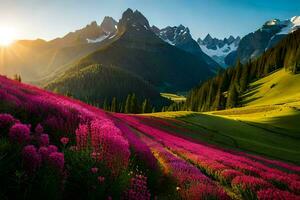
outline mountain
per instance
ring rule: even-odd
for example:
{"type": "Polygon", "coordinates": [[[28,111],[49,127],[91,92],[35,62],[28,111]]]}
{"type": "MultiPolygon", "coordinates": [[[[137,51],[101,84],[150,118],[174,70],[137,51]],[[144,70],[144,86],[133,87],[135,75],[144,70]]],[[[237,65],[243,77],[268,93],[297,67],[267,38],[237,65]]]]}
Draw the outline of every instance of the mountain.
{"type": "Polygon", "coordinates": [[[117,67],[134,74],[140,77],[148,82],[158,88],[159,91],[170,91],[174,92],[179,91],[185,91],[192,87],[200,81],[206,79],[214,74],[205,60],[198,57],[188,52],[182,50],[176,47],[166,43],[157,36],[151,29],[148,20],[138,11],[133,11],[129,9],[123,13],[122,17],[119,21],[116,35],[113,41],[105,45],[79,61],[78,64],[81,66],[87,66],[91,64],[101,64],[105,66],[112,66],[117,67]]]}
{"type": "Polygon", "coordinates": [[[222,40],[216,38],[212,38],[210,34],[209,34],[202,40],[200,37],[197,41],[202,51],[208,55],[222,66],[226,68],[227,65],[225,61],[226,56],[235,51],[238,47],[240,41],[240,37],[239,36],[235,38],[233,36],[229,36],[229,37],[222,40]]]}
{"type": "Polygon", "coordinates": [[[105,17],[100,26],[95,22],[93,22],[81,29],[74,32],[69,33],[63,37],[49,41],[45,41],[40,39],[36,40],[22,40],[16,41],[11,47],[2,49],[3,55],[0,59],[0,73],[11,77],[15,74],[20,74],[24,82],[29,82],[38,83],[40,80],[45,78],[52,79],[59,73],[64,72],[72,63],[96,50],[105,43],[104,39],[111,40],[116,32],[116,21],[110,17],[105,17]]]}
{"type": "MultiPolygon", "coordinates": [[[[251,89],[249,85],[252,81],[256,81],[261,78],[263,78],[280,69],[294,75],[300,72],[300,29],[290,34],[273,47],[269,49],[256,59],[243,65],[239,61],[234,68],[228,68],[222,73],[211,79],[210,79],[192,90],[189,94],[186,101],[188,110],[198,111],[219,110],[221,109],[237,107],[249,104],[251,101],[260,102],[259,99],[263,99],[269,97],[268,101],[285,100],[287,102],[287,96],[282,96],[282,94],[289,94],[289,98],[298,96],[294,86],[288,86],[288,83],[293,83],[297,82],[279,80],[281,86],[278,86],[279,82],[272,85],[268,85],[269,88],[264,87],[264,91],[256,94],[255,90],[263,84],[262,81],[257,81],[261,84],[253,85],[251,89]],[[281,90],[287,90],[284,92],[278,92],[281,90]],[[242,99],[246,99],[246,101],[239,101],[242,99]],[[282,85],[287,88],[284,89],[282,85]],[[287,84],[283,84],[284,81],[287,84]],[[248,93],[245,95],[241,94],[248,93]]],[[[266,105],[268,105],[266,100],[266,105]]]]}
{"type": "Polygon", "coordinates": [[[220,68],[219,64],[203,52],[195,40],[191,36],[189,28],[182,25],[171,27],[169,25],[168,27],[161,29],[161,30],[154,26],[152,26],[152,31],[157,35],[163,40],[171,45],[172,45],[190,53],[191,53],[196,56],[201,60],[205,60],[205,62],[209,65],[213,72],[217,72],[220,68]]]}
{"type": "Polygon", "coordinates": [[[232,55],[230,56],[234,58],[228,59],[226,64],[231,65],[235,63],[238,58],[243,63],[244,63],[251,59],[257,58],[259,56],[267,50],[275,45],[285,37],[289,34],[300,28],[300,16],[295,16],[290,19],[282,21],[278,19],[274,19],[266,22],[263,26],[254,32],[250,33],[242,38],[236,52],[234,56],[232,55]]]}
{"type": "Polygon", "coordinates": [[[74,32],[71,32],[64,36],[65,37],[55,39],[49,42],[51,44],[49,45],[65,47],[68,46],[72,46],[78,44],[94,43],[103,41],[105,39],[114,35],[117,30],[117,23],[113,18],[106,16],[103,20],[101,24],[102,25],[98,25],[96,21],[94,21],[89,24],[85,27],[74,32]]]}
{"type": "Polygon", "coordinates": [[[119,68],[102,66],[97,64],[94,65],[90,65],[83,68],[78,66],[69,70],[61,77],[54,82],[46,86],[46,89],[54,91],[62,94],[66,94],[83,101],[96,105],[102,106],[105,99],[110,103],[115,96],[119,102],[125,102],[128,94],[133,93],[137,96],[139,101],[143,101],[145,99],[149,99],[152,105],[159,109],[164,105],[168,103],[167,99],[162,98],[156,88],[139,77],[123,70],[119,68]]]}

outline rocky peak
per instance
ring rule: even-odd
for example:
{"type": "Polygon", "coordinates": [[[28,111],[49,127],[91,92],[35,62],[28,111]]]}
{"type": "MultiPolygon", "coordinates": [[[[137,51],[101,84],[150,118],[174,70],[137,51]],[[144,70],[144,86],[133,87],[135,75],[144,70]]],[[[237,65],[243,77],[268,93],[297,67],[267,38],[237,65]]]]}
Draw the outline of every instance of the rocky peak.
{"type": "Polygon", "coordinates": [[[206,34],[208,35],[204,38],[203,42],[206,43],[210,43],[213,39],[210,34],[206,34]]]}
{"type": "Polygon", "coordinates": [[[143,27],[147,29],[150,29],[149,23],[145,16],[137,10],[133,11],[132,9],[128,8],[123,14],[121,19],[120,20],[118,25],[118,29],[123,30],[127,28],[136,27],[143,27]]]}
{"type": "Polygon", "coordinates": [[[159,34],[160,30],[159,28],[154,25],[151,27],[151,29],[155,34],[159,34]]]}
{"type": "Polygon", "coordinates": [[[180,25],[178,26],[171,27],[169,26],[167,27],[162,29],[157,33],[156,33],[160,38],[169,43],[173,45],[176,45],[180,43],[185,42],[189,40],[192,40],[192,36],[190,34],[189,28],[182,25],[180,25]]]}
{"type": "Polygon", "coordinates": [[[107,33],[112,33],[116,31],[117,22],[111,17],[107,16],[105,17],[104,18],[100,26],[103,31],[107,33]]]}

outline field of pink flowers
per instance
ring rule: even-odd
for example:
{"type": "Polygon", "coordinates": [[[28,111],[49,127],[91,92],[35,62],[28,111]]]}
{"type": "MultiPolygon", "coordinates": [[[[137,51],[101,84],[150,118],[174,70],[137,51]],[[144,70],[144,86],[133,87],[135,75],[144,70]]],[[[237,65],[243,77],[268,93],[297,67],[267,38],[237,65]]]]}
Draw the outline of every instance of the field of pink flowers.
{"type": "Polygon", "coordinates": [[[225,199],[300,199],[300,167],[286,163],[248,154],[241,152],[230,151],[203,143],[198,143],[185,137],[154,127],[140,116],[111,113],[107,113],[99,109],[70,98],[48,92],[32,86],[16,82],[0,76],[0,199],[128,199],[137,200],[160,199],[225,199]]]}

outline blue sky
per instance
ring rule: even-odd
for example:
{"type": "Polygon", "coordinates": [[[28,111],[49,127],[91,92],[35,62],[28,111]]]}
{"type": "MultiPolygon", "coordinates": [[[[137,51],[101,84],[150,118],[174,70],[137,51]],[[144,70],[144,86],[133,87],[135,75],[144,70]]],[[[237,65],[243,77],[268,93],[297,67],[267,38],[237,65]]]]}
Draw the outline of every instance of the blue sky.
{"type": "Polygon", "coordinates": [[[172,26],[182,24],[189,27],[194,38],[203,37],[208,33],[215,37],[222,38],[232,35],[236,36],[238,35],[242,36],[253,31],[259,27],[266,21],[273,18],[286,19],[296,15],[300,15],[300,0],[0,0],[0,26],[4,24],[12,26],[16,29],[18,38],[34,39],[36,38],[51,39],[58,37],[82,27],[95,20],[100,24],[104,16],[111,16],[118,20],[121,16],[122,12],[128,8],[137,9],[141,11],[148,19],[151,25],[155,25],[161,28],[170,25],[172,26]]]}

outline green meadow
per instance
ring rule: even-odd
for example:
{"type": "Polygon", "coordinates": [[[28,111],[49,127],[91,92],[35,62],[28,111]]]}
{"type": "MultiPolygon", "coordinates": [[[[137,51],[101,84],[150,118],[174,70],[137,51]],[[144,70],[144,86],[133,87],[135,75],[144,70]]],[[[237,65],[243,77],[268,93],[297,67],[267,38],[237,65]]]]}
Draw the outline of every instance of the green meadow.
{"type": "Polygon", "coordinates": [[[280,70],[252,83],[251,82],[249,89],[241,96],[243,104],[240,108],[202,113],[185,111],[148,114],[150,116],[163,119],[171,125],[158,124],[156,125],[172,131],[200,141],[204,141],[209,143],[224,146],[222,147],[237,149],[254,154],[263,155],[270,158],[282,160],[300,164],[300,128],[299,124],[300,120],[300,75],[292,75],[284,70],[280,70]]]}

